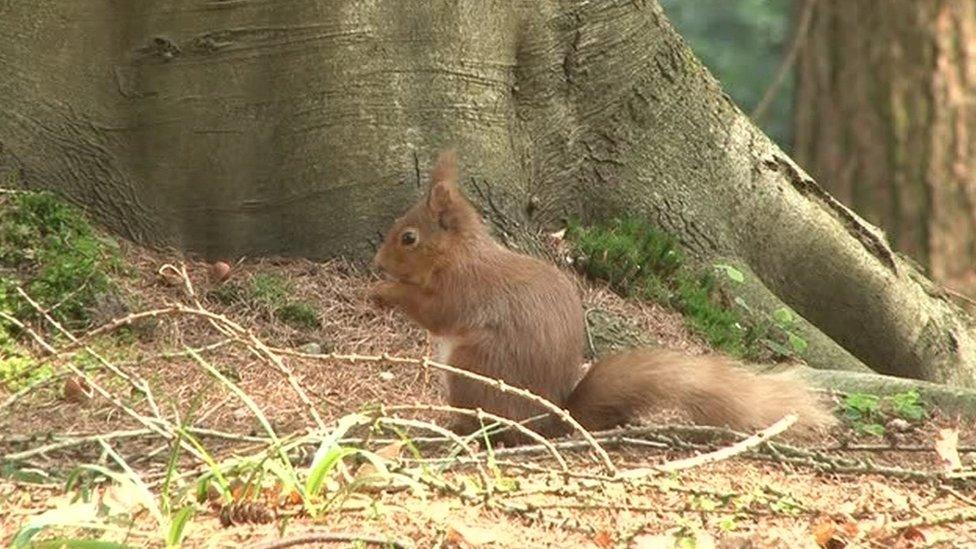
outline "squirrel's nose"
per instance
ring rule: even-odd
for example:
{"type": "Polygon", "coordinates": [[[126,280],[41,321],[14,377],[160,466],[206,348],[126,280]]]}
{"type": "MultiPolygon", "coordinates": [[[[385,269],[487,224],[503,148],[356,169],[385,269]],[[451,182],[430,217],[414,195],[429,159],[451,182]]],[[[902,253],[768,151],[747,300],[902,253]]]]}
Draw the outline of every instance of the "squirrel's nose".
{"type": "Polygon", "coordinates": [[[377,272],[381,272],[384,270],[382,264],[381,255],[378,251],[373,257],[370,263],[370,269],[377,272]]]}

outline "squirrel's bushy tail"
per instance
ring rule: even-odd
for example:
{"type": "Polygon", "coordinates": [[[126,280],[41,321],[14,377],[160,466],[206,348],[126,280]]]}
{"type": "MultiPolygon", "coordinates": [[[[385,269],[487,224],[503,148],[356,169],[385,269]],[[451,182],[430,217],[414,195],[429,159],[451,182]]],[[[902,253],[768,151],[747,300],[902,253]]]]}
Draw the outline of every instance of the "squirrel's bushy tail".
{"type": "Polygon", "coordinates": [[[732,360],[718,356],[690,356],[658,349],[636,349],[612,356],[594,364],[575,388],[568,400],[568,410],[575,419],[589,430],[603,430],[636,420],[641,414],[657,409],[678,409],[688,414],[695,423],[745,430],[761,429],[770,425],[792,412],[800,416],[793,432],[808,433],[829,427],[837,421],[829,410],[803,382],[782,374],[758,375],[735,365],[732,360]]]}

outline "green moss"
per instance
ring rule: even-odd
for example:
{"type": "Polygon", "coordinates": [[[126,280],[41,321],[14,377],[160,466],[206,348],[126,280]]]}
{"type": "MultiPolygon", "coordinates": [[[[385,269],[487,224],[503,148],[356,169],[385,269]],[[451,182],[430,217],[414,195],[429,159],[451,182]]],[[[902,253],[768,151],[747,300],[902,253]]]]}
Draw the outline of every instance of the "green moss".
{"type": "Polygon", "coordinates": [[[223,305],[227,306],[246,301],[247,295],[244,289],[238,284],[232,281],[228,281],[213,289],[208,292],[208,296],[223,305]]]}
{"type": "Polygon", "coordinates": [[[883,396],[866,393],[851,393],[847,395],[842,403],[845,417],[856,431],[879,437],[885,436],[885,425],[891,418],[898,418],[911,422],[918,422],[928,417],[928,412],[917,391],[911,390],[906,392],[883,396]]]}
{"type": "Polygon", "coordinates": [[[110,274],[121,272],[121,261],[116,242],[98,236],[80,212],[49,193],[24,192],[4,196],[0,208],[0,308],[23,321],[35,318],[36,314],[33,308],[17,294],[16,287],[20,286],[58,321],[70,328],[84,328],[91,323],[91,311],[100,297],[117,291],[111,280],[110,274]]]}
{"type": "Polygon", "coordinates": [[[319,322],[316,311],[310,305],[305,303],[293,302],[285,305],[277,309],[275,313],[276,318],[289,325],[297,329],[313,329],[319,326],[319,322]]]}
{"type": "Polygon", "coordinates": [[[253,276],[246,286],[229,281],[209,292],[210,297],[221,304],[228,305],[242,303],[261,311],[266,315],[297,329],[314,329],[320,325],[315,309],[310,304],[292,300],[293,287],[284,277],[271,273],[261,273],[253,276]]]}
{"type": "Polygon", "coordinates": [[[36,360],[21,351],[14,345],[5,346],[0,342],[0,384],[10,391],[16,391],[35,382],[48,378],[53,374],[53,370],[49,365],[38,366],[36,360]]]}
{"type": "Polygon", "coordinates": [[[273,309],[276,309],[283,306],[292,291],[291,285],[283,278],[277,275],[271,274],[256,274],[251,280],[247,296],[250,301],[254,303],[263,305],[273,309]]]}
{"type": "MultiPolygon", "coordinates": [[[[607,281],[614,290],[624,295],[658,302],[681,312],[688,327],[701,336],[713,347],[736,357],[755,359],[769,353],[769,346],[761,344],[769,340],[769,323],[752,318],[740,307],[731,307],[720,283],[712,272],[689,265],[676,239],[640,220],[619,218],[604,226],[585,227],[577,223],[570,224],[567,236],[573,246],[580,268],[590,277],[607,281]]],[[[730,267],[726,267],[729,272],[735,272],[737,277],[743,276],[730,267]]]]}
{"type": "MultiPolygon", "coordinates": [[[[38,330],[45,326],[36,310],[16,290],[21,288],[57,321],[70,330],[85,329],[97,320],[105,303],[122,302],[111,276],[124,273],[118,245],[113,240],[99,236],[80,211],[46,192],[18,192],[0,195],[0,312],[24,323],[34,323],[38,330]]],[[[28,351],[18,343],[20,335],[15,323],[0,318],[0,383],[12,391],[52,375],[51,366],[39,366],[28,351]]]]}

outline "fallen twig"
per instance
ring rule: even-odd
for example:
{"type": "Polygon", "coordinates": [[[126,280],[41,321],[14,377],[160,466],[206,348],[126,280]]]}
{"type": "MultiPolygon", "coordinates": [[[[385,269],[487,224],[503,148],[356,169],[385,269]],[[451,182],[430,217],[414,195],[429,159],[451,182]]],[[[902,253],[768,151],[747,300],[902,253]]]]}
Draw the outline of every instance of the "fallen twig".
{"type": "MultiPolygon", "coordinates": [[[[283,375],[295,393],[305,406],[317,427],[321,429],[325,427],[325,423],[311,399],[299,383],[293,372],[275,352],[252,333],[223,315],[214,314],[208,311],[211,325],[226,336],[230,336],[242,341],[255,356],[262,359],[283,375]]],[[[161,267],[158,272],[162,273],[168,269],[174,271],[181,279],[188,297],[192,299],[199,311],[206,311],[196,293],[185,266],[181,264],[179,269],[168,264],[161,267]]]]}
{"type": "MultiPolygon", "coordinates": [[[[146,397],[146,401],[155,417],[161,421],[165,421],[156,403],[148,383],[144,380],[132,374],[126,372],[106,359],[100,354],[87,345],[83,345],[83,349],[91,356],[95,358],[102,366],[108,369],[113,373],[127,382],[146,397]]],[[[48,313],[22,288],[18,286],[15,291],[24,299],[50,324],[59,332],[73,342],[78,342],[77,338],[48,313]]],[[[69,368],[76,369],[70,364],[69,368]]]]}
{"type": "MultiPolygon", "coordinates": [[[[120,430],[107,433],[80,435],[67,437],[59,436],[45,437],[53,440],[45,445],[18,452],[2,455],[3,459],[10,460],[23,460],[50,452],[97,442],[100,439],[117,439],[138,438],[156,435],[168,440],[170,440],[155,430],[144,428],[140,429],[120,430]]],[[[194,427],[189,427],[185,429],[196,436],[243,442],[256,442],[266,444],[271,442],[269,438],[194,427]]],[[[5,445],[26,444],[38,437],[0,437],[0,444],[5,445]]]]}
{"type": "Polygon", "coordinates": [[[940,492],[950,495],[960,501],[972,507],[976,507],[976,500],[961,493],[953,487],[947,485],[943,485],[939,487],[940,492]]]}
{"type": "MultiPolygon", "coordinates": [[[[383,407],[383,411],[411,411],[420,410],[427,411],[446,412],[478,418],[480,416],[511,427],[535,441],[552,455],[563,471],[568,471],[568,464],[553,444],[547,439],[535,431],[528,428],[516,421],[480,410],[473,410],[444,405],[413,404],[415,405],[396,405],[383,407]]],[[[496,454],[503,449],[491,451],[496,454]]],[[[473,454],[473,458],[477,459],[473,454]]]]}
{"type": "Polygon", "coordinates": [[[295,546],[333,542],[341,542],[364,543],[373,545],[390,546],[400,549],[405,549],[414,545],[410,542],[402,541],[371,535],[335,532],[320,532],[307,534],[272,542],[256,546],[260,549],[282,549],[295,546]]]}
{"type": "Polygon", "coordinates": [[[611,472],[617,471],[609,456],[592,435],[565,411],[549,401],[527,390],[512,386],[499,379],[495,379],[425,358],[421,359],[394,356],[389,354],[379,355],[339,354],[341,353],[313,354],[287,349],[273,349],[276,353],[313,359],[326,360],[335,360],[353,362],[380,362],[384,361],[399,364],[407,364],[435,369],[477,381],[505,393],[517,395],[548,410],[570,426],[583,437],[597,455],[605,469],[611,472]]]}
{"type": "Polygon", "coordinates": [[[798,420],[798,416],[791,414],[786,416],[769,427],[737,443],[713,452],[685,459],[669,462],[657,467],[660,471],[671,472],[695,467],[724,460],[747,451],[766,442],[771,438],[785,431],[798,420]]]}
{"type": "Polygon", "coordinates": [[[908,528],[926,526],[936,526],[950,523],[965,522],[976,520],[976,509],[972,508],[968,508],[946,513],[942,513],[937,515],[924,515],[907,520],[892,522],[885,527],[891,530],[898,531],[908,528]]]}

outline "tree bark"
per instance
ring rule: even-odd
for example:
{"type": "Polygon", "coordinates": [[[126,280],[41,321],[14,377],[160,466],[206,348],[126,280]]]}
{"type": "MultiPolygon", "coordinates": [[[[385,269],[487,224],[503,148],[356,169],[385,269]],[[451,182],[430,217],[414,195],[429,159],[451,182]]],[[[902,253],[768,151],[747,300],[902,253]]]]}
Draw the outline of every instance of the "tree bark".
{"type": "Polygon", "coordinates": [[[28,185],[58,188],[131,238],[220,255],[263,253],[366,256],[369,239],[415,198],[436,148],[456,144],[463,160],[466,188],[504,238],[519,236],[572,215],[593,221],[621,214],[641,215],[674,234],[700,261],[738,263],[748,272],[751,291],[778,305],[784,302],[858,359],[879,371],[976,387],[976,343],[970,321],[911,266],[894,255],[879,232],[833,199],[747,120],[673,30],[656,1],[627,0],[543,2],[435,0],[424,2],[379,1],[180,2],[124,3],[90,0],[67,3],[44,0],[0,12],[0,71],[11,76],[0,83],[0,135],[8,160],[23,168],[28,185]]]}
{"type": "Polygon", "coordinates": [[[914,257],[939,281],[976,290],[976,46],[976,3],[966,0],[864,0],[860,1],[820,0],[816,6],[809,37],[799,55],[797,69],[795,156],[834,196],[886,230],[895,248],[914,257]]]}

